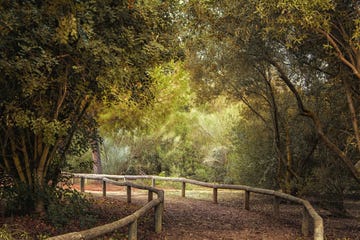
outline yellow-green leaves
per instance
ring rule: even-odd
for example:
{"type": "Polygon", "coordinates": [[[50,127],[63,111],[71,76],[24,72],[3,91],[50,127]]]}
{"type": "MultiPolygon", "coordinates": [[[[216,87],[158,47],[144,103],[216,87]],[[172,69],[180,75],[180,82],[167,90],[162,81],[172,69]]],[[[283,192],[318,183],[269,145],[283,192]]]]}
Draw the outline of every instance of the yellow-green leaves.
{"type": "Polygon", "coordinates": [[[31,113],[32,112],[20,109],[15,112],[6,116],[8,120],[8,126],[12,127],[14,126],[22,128],[28,128],[31,122],[31,113]]]}
{"type": "Polygon", "coordinates": [[[354,22],[355,27],[352,35],[351,40],[353,44],[357,50],[360,50],[360,13],[358,17],[358,18],[355,19],[354,22]]]}
{"type": "Polygon", "coordinates": [[[3,127],[10,128],[30,129],[37,135],[42,136],[43,141],[45,144],[54,145],[57,139],[61,138],[61,137],[65,136],[70,126],[69,121],[59,121],[55,119],[53,120],[49,120],[43,117],[35,117],[34,113],[29,110],[24,110],[19,108],[8,106],[6,110],[0,120],[7,122],[3,127]]]}
{"type": "Polygon", "coordinates": [[[62,44],[66,44],[70,41],[72,40],[76,40],[78,37],[78,33],[77,29],[78,29],[77,23],[77,19],[75,18],[73,14],[69,14],[69,15],[62,17],[57,21],[59,21],[59,25],[56,30],[56,40],[60,42],[62,44]]]}
{"type": "Polygon", "coordinates": [[[286,45],[290,48],[303,42],[309,35],[309,33],[313,33],[321,29],[324,31],[329,31],[331,24],[331,20],[332,10],[333,12],[335,7],[333,1],[327,0],[284,0],[273,1],[271,0],[260,0],[256,7],[257,11],[265,26],[264,30],[271,36],[277,38],[284,34],[287,38],[286,41],[287,41],[286,45]]]}
{"type": "Polygon", "coordinates": [[[57,120],[53,120],[49,121],[44,118],[37,118],[31,120],[31,127],[36,135],[44,136],[43,137],[43,142],[46,144],[50,145],[54,145],[57,139],[61,138],[62,137],[66,134],[69,127],[70,127],[68,123],[64,122],[61,122],[57,120]]]}

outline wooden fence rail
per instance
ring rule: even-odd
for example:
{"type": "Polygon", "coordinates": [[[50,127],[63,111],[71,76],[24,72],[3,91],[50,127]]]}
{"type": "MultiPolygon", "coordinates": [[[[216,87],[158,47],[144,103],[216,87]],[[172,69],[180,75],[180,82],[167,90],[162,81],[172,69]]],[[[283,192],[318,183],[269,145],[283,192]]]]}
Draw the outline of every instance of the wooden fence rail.
{"type": "MultiPolygon", "coordinates": [[[[123,180],[127,185],[127,196],[128,202],[131,202],[131,186],[136,186],[130,184],[127,180],[147,179],[151,179],[152,191],[149,190],[149,202],[152,198],[152,192],[160,191],[155,188],[157,180],[163,181],[180,182],[181,183],[181,193],[182,197],[186,197],[186,183],[213,189],[213,202],[218,204],[218,189],[241,190],[245,192],[244,207],[246,210],[250,210],[250,194],[253,193],[274,196],[273,207],[274,215],[279,218],[280,212],[280,200],[283,199],[303,206],[302,215],[303,213],[302,224],[302,233],[305,237],[309,236],[311,223],[313,223],[313,240],[324,240],[324,235],[323,220],[308,201],[291,195],[268,189],[255,188],[243,185],[234,185],[222,184],[208,183],[190,179],[182,178],[163,177],[147,175],[113,175],[81,174],[76,174],[72,174],[73,177],[80,178],[81,191],[84,191],[85,187],[85,178],[90,179],[106,179],[106,181],[115,184],[122,184],[117,181],[111,179],[123,180]]],[[[103,182],[103,194],[106,195],[106,183],[103,182]]],[[[136,185],[137,188],[143,189],[147,189],[148,187],[136,185]]],[[[163,193],[159,195],[163,197],[163,193]]],[[[163,203],[160,207],[163,208],[163,203]]]]}
{"type": "Polygon", "coordinates": [[[162,227],[164,204],[164,191],[153,187],[145,186],[137,184],[130,182],[120,182],[104,177],[99,177],[87,176],[86,174],[82,174],[81,179],[81,191],[84,192],[85,188],[85,179],[102,179],[102,188],[103,196],[106,197],[106,184],[108,183],[119,186],[126,186],[127,190],[127,202],[130,203],[131,201],[131,188],[135,188],[139,189],[148,190],[148,203],[138,210],[132,214],[126,217],[111,223],[78,232],[74,232],[52,237],[48,238],[48,240],[84,240],[93,239],[115,231],[119,229],[127,226],[129,227],[128,234],[128,240],[137,240],[137,223],[139,218],[143,216],[149,211],[154,208],[154,220],[155,224],[154,229],[156,233],[160,233],[162,231],[162,227]],[[153,199],[153,193],[157,193],[157,199],[153,199]]]}

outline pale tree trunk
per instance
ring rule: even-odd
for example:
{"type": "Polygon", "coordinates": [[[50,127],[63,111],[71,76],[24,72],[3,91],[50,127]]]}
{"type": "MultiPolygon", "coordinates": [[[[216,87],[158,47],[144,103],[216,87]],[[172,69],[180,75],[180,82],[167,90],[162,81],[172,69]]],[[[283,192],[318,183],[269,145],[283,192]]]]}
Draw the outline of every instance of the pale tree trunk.
{"type": "Polygon", "coordinates": [[[93,138],[92,138],[90,143],[91,147],[92,154],[93,168],[93,173],[98,174],[102,174],[102,164],[100,151],[100,147],[99,138],[97,132],[97,130],[95,130],[95,133],[93,138]]]}
{"type": "MultiPolygon", "coordinates": [[[[349,67],[356,78],[360,81],[360,50],[353,44],[346,41],[349,45],[345,51],[342,50],[341,46],[347,45],[340,42],[335,36],[322,29],[317,29],[328,41],[335,51],[335,53],[339,60],[348,67],[349,67]],[[345,55],[344,52],[348,54],[348,56],[345,55]]],[[[346,80],[343,80],[346,92],[349,108],[352,118],[352,122],[359,151],[360,151],[360,136],[359,129],[357,121],[356,112],[354,106],[349,84],[346,80]]],[[[357,175],[360,176],[360,160],[358,160],[354,167],[354,170],[357,171],[357,175]]]]}
{"type": "MultiPolygon", "coordinates": [[[[351,89],[347,80],[343,80],[346,92],[347,100],[349,108],[351,115],[351,119],[355,136],[356,141],[358,149],[359,153],[360,151],[360,136],[358,123],[357,116],[354,104],[353,99],[351,92],[351,89]]],[[[359,161],[355,164],[355,168],[360,172],[360,160],[357,160],[359,161]]]]}

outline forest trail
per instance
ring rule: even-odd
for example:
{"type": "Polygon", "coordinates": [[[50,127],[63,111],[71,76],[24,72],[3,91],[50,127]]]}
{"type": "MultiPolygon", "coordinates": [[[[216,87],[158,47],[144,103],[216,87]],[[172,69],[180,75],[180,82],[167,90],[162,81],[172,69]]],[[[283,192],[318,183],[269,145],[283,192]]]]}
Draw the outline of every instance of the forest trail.
{"type": "Polygon", "coordinates": [[[183,198],[175,195],[171,195],[166,198],[164,221],[164,230],[161,234],[148,239],[188,240],[189,239],[200,240],[211,239],[216,240],[221,239],[225,240],[250,239],[298,239],[301,235],[300,231],[301,227],[301,218],[298,218],[299,221],[285,220],[284,219],[274,220],[271,213],[265,214],[260,210],[255,209],[250,211],[243,209],[241,203],[239,206],[236,201],[215,204],[208,200],[203,200],[188,198],[183,198]]]}
{"type": "MultiPolygon", "coordinates": [[[[248,211],[243,208],[243,193],[238,191],[219,191],[219,204],[214,204],[211,200],[212,191],[208,190],[186,190],[186,198],[181,197],[181,191],[173,189],[165,189],[165,204],[163,228],[163,232],[159,234],[151,233],[146,236],[138,236],[139,239],[154,240],[221,240],[261,239],[264,240],[276,239],[280,240],[287,239],[307,239],[301,237],[301,207],[294,205],[286,205],[286,207],[281,207],[281,215],[279,219],[274,219],[272,212],[272,198],[257,195],[251,199],[251,210],[248,211]]],[[[126,190],[118,191],[121,187],[113,186],[109,186],[107,196],[116,199],[126,200],[126,190]]],[[[147,193],[144,191],[133,189],[132,194],[132,203],[142,205],[147,201],[147,193]]],[[[101,186],[90,185],[86,185],[86,191],[96,195],[100,195],[101,186]]]]}
{"type": "MultiPolygon", "coordinates": [[[[244,198],[244,194],[240,191],[223,190],[219,192],[217,205],[212,202],[212,191],[200,189],[186,190],[186,198],[181,197],[181,190],[175,189],[165,189],[165,205],[163,226],[163,230],[160,234],[156,234],[151,231],[146,231],[146,236],[137,236],[143,240],[251,240],[303,240],[312,239],[312,236],[306,238],[301,235],[302,208],[298,205],[282,203],[280,207],[280,218],[275,218],[273,214],[272,198],[264,195],[252,194],[250,204],[250,211],[243,209],[244,198]]],[[[354,219],[329,218],[324,218],[324,221],[327,239],[337,239],[360,240],[360,225],[358,220],[354,219]]],[[[126,192],[123,187],[113,186],[107,187],[107,196],[109,197],[126,201],[126,192]]],[[[144,205],[147,200],[147,191],[132,189],[132,203],[139,205],[144,205]]],[[[99,196],[101,195],[101,188],[100,184],[96,185],[91,184],[86,186],[86,191],[99,196]]],[[[152,226],[144,226],[144,228],[148,228],[152,226]]]]}

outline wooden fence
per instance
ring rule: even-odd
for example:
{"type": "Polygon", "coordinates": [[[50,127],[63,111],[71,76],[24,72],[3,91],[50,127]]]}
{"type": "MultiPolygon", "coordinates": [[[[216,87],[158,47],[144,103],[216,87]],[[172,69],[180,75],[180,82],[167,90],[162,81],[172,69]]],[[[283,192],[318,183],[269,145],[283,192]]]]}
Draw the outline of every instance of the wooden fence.
{"type": "Polygon", "coordinates": [[[102,179],[102,184],[103,196],[106,197],[106,184],[108,183],[113,184],[119,186],[126,186],[127,192],[127,200],[129,204],[131,201],[131,188],[135,188],[139,189],[148,190],[148,203],[138,210],[132,214],[126,217],[111,223],[96,227],[86,230],[78,232],[74,232],[56,236],[48,238],[48,240],[84,240],[93,239],[115,231],[119,229],[127,226],[129,227],[128,236],[129,240],[137,240],[137,227],[138,219],[143,216],[149,211],[154,208],[154,228],[156,233],[160,233],[162,231],[162,227],[164,204],[164,191],[153,187],[145,186],[126,181],[122,182],[115,181],[105,177],[96,176],[96,177],[84,174],[81,174],[81,190],[83,193],[84,189],[85,178],[90,179],[102,179]],[[153,193],[157,193],[157,198],[153,200],[153,193]]]}
{"type": "MultiPolygon", "coordinates": [[[[152,200],[152,192],[156,192],[158,195],[158,208],[161,208],[161,215],[163,210],[163,192],[160,190],[155,188],[157,180],[163,181],[180,182],[182,187],[181,191],[182,197],[186,197],[186,183],[213,189],[213,195],[212,200],[214,203],[218,203],[218,189],[241,190],[245,192],[244,207],[246,210],[250,210],[250,194],[254,193],[273,196],[274,199],[273,204],[273,211],[275,216],[279,218],[280,212],[280,200],[283,199],[303,206],[302,216],[303,214],[302,223],[302,233],[305,237],[309,236],[311,222],[313,225],[313,240],[324,240],[324,235],[323,220],[311,205],[309,201],[276,191],[272,190],[251,187],[243,185],[233,185],[209,183],[183,178],[164,177],[144,175],[108,175],[86,174],[72,174],[73,177],[80,178],[80,186],[82,193],[85,189],[85,179],[103,179],[103,195],[106,196],[106,182],[110,182],[117,185],[127,186],[127,198],[128,202],[131,202],[131,187],[149,190],[149,204],[152,200]],[[151,179],[152,183],[152,187],[148,187],[134,184],[126,181],[131,180],[136,180],[138,179],[151,179]],[[109,179],[123,180],[123,183],[109,179]]],[[[159,212],[158,221],[155,225],[160,225],[160,228],[155,228],[156,232],[161,231],[161,223],[162,217],[159,212]]],[[[70,239],[81,239],[79,238],[50,238],[51,240],[70,239]]],[[[125,226],[134,221],[130,221],[120,227],[125,226]]],[[[137,237],[131,238],[129,233],[129,239],[135,239],[137,237]]],[[[81,238],[84,239],[92,239],[90,238],[81,238]]],[[[147,206],[146,204],[143,208],[147,206]]],[[[131,226],[129,232],[132,228],[131,226]]]]}

